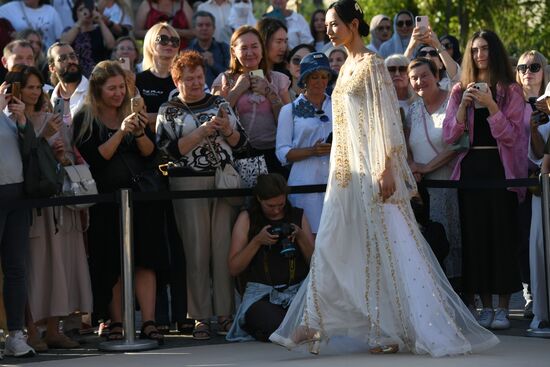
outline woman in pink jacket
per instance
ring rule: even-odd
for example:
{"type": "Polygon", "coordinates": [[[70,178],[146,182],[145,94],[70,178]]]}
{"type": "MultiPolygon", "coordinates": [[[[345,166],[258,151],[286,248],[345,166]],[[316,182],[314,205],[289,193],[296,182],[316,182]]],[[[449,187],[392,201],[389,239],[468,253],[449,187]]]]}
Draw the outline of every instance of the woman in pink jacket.
{"type": "MultiPolygon", "coordinates": [[[[461,81],[452,90],[443,125],[445,141],[449,144],[457,143],[465,131],[469,133],[470,147],[459,155],[451,178],[458,180],[493,180],[523,178],[527,175],[526,154],[527,138],[523,124],[524,101],[521,88],[514,80],[514,75],[507,61],[508,56],[502,43],[493,31],[483,30],[475,33],[468,43],[463,60],[461,81]]],[[[516,256],[518,239],[517,227],[517,205],[525,196],[525,188],[510,188],[506,189],[459,189],[459,201],[463,246],[463,293],[479,323],[486,328],[499,329],[509,328],[508,309],[510,294],[522,289],[516,256]],[[483,307],[478,316],[474,306],[474,294],[480,294],[483,307]],[[499,295],[498,307],[493,309],[492,294],[499,295]]]]}

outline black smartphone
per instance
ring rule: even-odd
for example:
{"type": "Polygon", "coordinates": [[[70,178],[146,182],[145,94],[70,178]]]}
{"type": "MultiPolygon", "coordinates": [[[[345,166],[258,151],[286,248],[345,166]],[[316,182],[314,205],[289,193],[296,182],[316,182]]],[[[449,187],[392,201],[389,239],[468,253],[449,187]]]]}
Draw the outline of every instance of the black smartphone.
{"type": "Polygon", "coordinates": [[[327,137],[325,140],[325,143],[332,144],[333,133],[331,132],[327,137]]]}

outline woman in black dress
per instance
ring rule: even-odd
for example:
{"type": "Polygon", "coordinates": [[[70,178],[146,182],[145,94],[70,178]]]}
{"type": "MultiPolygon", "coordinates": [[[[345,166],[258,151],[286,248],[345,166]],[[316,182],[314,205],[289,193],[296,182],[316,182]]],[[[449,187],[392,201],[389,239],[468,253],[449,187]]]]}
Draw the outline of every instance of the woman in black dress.
{"type": "MultiPolygon", "coordinates": [[[[526,177],[527,171],[527,144],[523,120],[524,102],[521,88],[514,80],[514,75],[508,63],[501,60],[508,60],[504,46],[495,33],[483,30],[475,33],[466,48],[462,66],[462,79],[452,90],[444,122],[444,140],[449,144],[457,142],[465,130],[469,131],[470,148],[459,155],[451,179],[470,180],[498,180],[526,177]]],[[[508,310],[510,294],[522,289],[516,256],[518,240],[517,210],[518,202],[524,200],[525,188],[503,189],[459,189],[459,204],[462,230],[463,250],[463,293],[473,312],[477,313],[473,306],[474,294],[480,294],[483,305],[478,321],[483,327],[495,329],[509,329],[508,310]],[[492,294],[499,295],[498,307],[493,311],[492,294]]]]}
{"type": "MultiPolygon", "coordinates": [[[[154,135],[146,126],[147,117],[145,113],[130,113],[130,100],[123,70],[117,61],[103,61],[96,66],[91,75],[86,103],[80,112],[74,117],[74,134],[77,147],[88,164],[101,193],[112,192],[122,188],[129,188],[133,186],[132,177],[152,168],[152,158],[155,152],[154,135]]],[[[110,203],[100,204],[90,207],[89,249],[90,255],[90,268],[94,301],[94,309],[98,317],[107,317],[107,306],[112,321],[109,339],[114,340],[122,339],[121,308],[120,243],[119,215],[118,205],[110,203]]],[[[159,270],[166,267],[166,254],[155,245],[161,242],[163,234],[162,207],[158,202],[134,202],[134,236],[135,290],[142,314],[143,323],[141,336],[162,342],[163,338],[156,328],[154,321],[155,309],[156,280],[159,270]]]]}

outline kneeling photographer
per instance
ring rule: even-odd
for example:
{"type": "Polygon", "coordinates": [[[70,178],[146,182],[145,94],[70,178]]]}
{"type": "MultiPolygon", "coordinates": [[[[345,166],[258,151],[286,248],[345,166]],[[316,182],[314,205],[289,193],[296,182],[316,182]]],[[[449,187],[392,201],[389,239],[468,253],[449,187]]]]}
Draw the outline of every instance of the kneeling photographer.
{"type": "Polygon", "coordinates": [[[290,190],[285,179],[279,174],[259,175],[250,208],[240,213],[233,229],[231,246],[229,254],[229,268],[231,275],[244,277],[247,282],[241,305],[237,311],[233,325],[226,338],[229,341],[244,341],[256,339],[260,341],[267,341],[271,333],[276,330],[284,318],[288,307],[309,271],[309,262],[313,252],[314,241],[310,226],[302,208],[292,207],[287,197],[290,190]]]}

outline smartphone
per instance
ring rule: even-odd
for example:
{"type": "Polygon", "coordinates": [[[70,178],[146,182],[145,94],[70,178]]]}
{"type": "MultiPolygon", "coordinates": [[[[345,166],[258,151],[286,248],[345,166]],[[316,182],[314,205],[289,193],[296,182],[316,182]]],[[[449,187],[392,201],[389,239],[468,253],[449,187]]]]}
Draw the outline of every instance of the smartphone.
{"type": "Polygon", "coordinates": [[[12,97],[14,97],[20,99],[21,99],[21,86],[20,82],[12,82],[11,85],[11,91],[12,97]]]}
{"type": "Polygon", "coordinates": [[[136,96],[131,98],[131,112],[133,113],[137,113],[139,114],[144,108],[144,101],[142,97],[140,96],[136,96]]]}
{"type": "Polygon", "coordinates": [[[262,69],[256,69],[258,70],[253,70],[249,72],[249,74],[252,78],[254,76],[258,77],[265,78],[264,73],[262,69]]]}
{"type": "Polygon", "coordinates": [[[429,17],[427,16],[416,16],[416,26],[419,27],[423,27],[427,29],[429,26],[429,17]]]}
{"type": "Polygon", "coordinates": [[[65,110],[65,100],[62,98],[58,98],[54,100],[53,112],[54,114],[58,114],[63,117],[65,110]]]}
{"type": "MultiPolygon", "coordinates": [[[[474,88],[478,90],[486,93],[487,92],[489,88],[487,83],[483,82],[477,82],[479,83],[475,83],[473,87],[474,88]]],[[[485,108],[476,101],[474,104],[474,108],[478,109],[481,108],[485,108]]]]}
{"type": "Polygon", "coordinates": [[[325,143],[332,144],[333,135],[332,131],[327,137],[325,140],[325,143]]]}
{"type": "Polygon", "coordinates": [[[229,102],[224,102],[220,103],[216,117],[222,117],[222,110],[226,112],[227,115],[230,115],[230,106],[229,102]]]}
{"type": "Polygon", "coordinates": [[[127,71],[131,71],[130,62],[130,58],[126,57],[122,57],[118,59],[118,60],[122,69],[127,71]]]}

